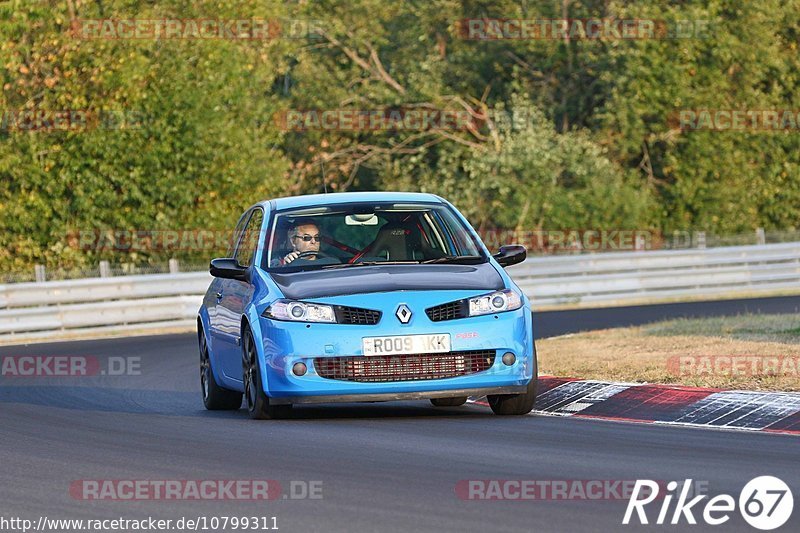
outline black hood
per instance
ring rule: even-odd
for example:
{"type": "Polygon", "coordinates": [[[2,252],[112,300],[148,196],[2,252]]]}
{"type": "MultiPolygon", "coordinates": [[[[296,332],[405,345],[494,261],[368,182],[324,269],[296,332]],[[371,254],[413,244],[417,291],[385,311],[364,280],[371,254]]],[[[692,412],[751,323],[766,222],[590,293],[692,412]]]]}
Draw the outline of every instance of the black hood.
{"type": "Polygon", "coordinates": [[[473,265],[381,265],[310,271],[302,271],[284,274],[272,272],[271,276],[286,297],[292,299],[304,299],[362,293],[408,290],[497,290],[505,288],[501,277],[490,262],[473,265]]]}

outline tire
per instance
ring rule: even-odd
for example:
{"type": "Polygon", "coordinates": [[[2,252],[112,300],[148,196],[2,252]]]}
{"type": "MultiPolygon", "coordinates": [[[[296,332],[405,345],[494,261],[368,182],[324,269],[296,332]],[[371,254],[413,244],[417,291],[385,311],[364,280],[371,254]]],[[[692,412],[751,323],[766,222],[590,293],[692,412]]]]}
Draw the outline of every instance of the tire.
{"type": "Polygon", "coordinates": [[[490,406],[493,412],[498,415],[524,415],[529,413],[533,408],[535,403],[538,378],[535,374],[528,385],[526,393],[511,395],[488,395],[487,398],[490,406]]]}
{"type": "Polygon", "coordinates": [[[430,400],[432,405],[438,407],[455,407],[460,406],[466,403],[468,397],[453,397],[451,398],[435,398],[430,400]]]}
{"type": "Polygon", "coordinates": [[[204,407],[208,410],[238,410],[242,404],[242,393],[224,388],[218,385],[215,379],[210,360],[206,338],[202,327],[199,332],[200,366],[201,391],[202,391],[204,407]]]}
{"type": "Polygon", "coordinates": [[[269,398],[262,388],[262,378],[254,341],[251,331],[246,328],[243,332],[242,338],[243,356],[243,372],[244,394],[245,401],[250,417],[259,420],[288,418],[291,413],[292,405],[270,405],[269,398]]]}
{"type": "Polygon", "coordinates": [[[493,412],[498,415],[524,415],[529,413],[534,407],[537,393],[538,375],[538,363],[535,342],[533,343],[533,375],[531,380],[527,386],[527,390],[524,394],[510,395],[488,395],[487,398],[490,406],[493,412]]]}

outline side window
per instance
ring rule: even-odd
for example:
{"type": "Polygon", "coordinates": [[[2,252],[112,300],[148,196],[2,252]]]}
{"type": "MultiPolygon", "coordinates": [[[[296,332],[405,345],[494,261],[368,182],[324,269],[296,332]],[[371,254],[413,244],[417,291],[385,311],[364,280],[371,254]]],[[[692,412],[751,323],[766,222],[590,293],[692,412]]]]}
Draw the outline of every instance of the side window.
{"type": "Polygon", "coordinates": [[[261,230],[264,214],[262,210],[257,208],[253,210],[252,215],[244,231],[243,236],[234,256],[238,263],[243,266],[251,266],[255,253],[260,241],[261,230]]]}
{"type": "Polygon", "coordinates": [[[245,224],[250,216],[250,212],[245,212],[240,218],[232,235],[228,250],[226,257],[230,258],[234,257],[234,252],[238,243],[240,237],[244,229],[245,224]]]}
{"type": "Polygon", "coordinates": [[[454,247],[453,252],[457,255],[480,255],[480,251],[471,234],[456,221],[452,214],[443,211],[439,213],[435,213],[434,216],[438,224],[446,233],[445,239],[454,247]]]}

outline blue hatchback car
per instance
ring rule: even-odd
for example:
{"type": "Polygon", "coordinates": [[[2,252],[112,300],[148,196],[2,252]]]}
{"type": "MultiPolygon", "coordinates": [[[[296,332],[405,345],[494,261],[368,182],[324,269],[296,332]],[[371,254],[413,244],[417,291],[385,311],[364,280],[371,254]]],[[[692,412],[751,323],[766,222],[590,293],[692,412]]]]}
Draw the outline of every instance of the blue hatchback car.
{"type": "Polygon", "coordinates": [[[237,224],[229,257],[211,260],[210,271],[214,277],[197,316],[203,400],[207,410],[240,409],[243,395],[252,419],[288,417],[293,404],[429,399],[435,406],[459,406],[470,396],[486,396],[493,411],[506,416],[530,413],[536,396],[537,370],[530,301],[503,269],[524,260],[527,252],[523,246],[505,246],[492,256],[466,219],[449,202],[431,193],[369,192],[299,196],[261,202],[246,210],[237,224]]]}

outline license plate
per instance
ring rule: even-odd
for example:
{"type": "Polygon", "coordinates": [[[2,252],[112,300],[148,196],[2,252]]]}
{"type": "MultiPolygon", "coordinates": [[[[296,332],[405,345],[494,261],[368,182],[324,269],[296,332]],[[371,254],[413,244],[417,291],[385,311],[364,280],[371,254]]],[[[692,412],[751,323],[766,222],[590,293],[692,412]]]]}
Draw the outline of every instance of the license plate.
{"type": "Polygon", "coordinates": [[[449,352],[451,349],[451,343],[450,334],[429,334],[425,335],[388,336],[378,337],[366,337],[362,338],[362,353],[366,356],[431,353],[449,352]]]}

